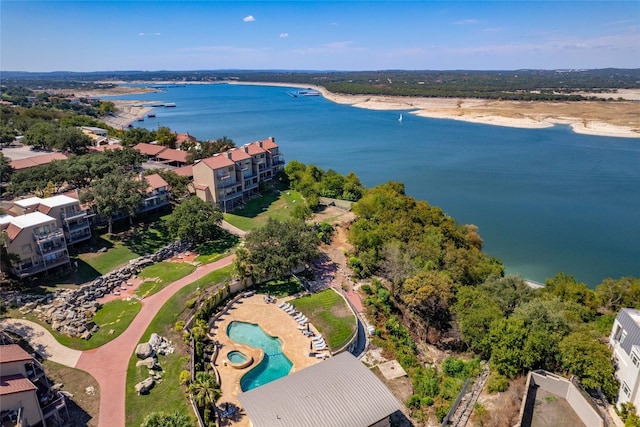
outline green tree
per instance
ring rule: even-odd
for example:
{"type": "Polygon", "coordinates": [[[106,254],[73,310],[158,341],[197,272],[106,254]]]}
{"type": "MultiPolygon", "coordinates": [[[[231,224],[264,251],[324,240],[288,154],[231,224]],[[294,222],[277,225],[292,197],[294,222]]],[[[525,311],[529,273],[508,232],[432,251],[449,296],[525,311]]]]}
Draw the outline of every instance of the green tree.
{"type": "Polygon", "coordinates": [[[557,297],[564,301],[573,301],[595,312],[597,305],[594,292],[586,284],[577,282],[574,277],[563,273],[559,273],[547,280],[544,288],[542,288],[542,293],[550,297],[557,297]]]}
{"type": "Polygon", "coordinates": [[[449,321],[450,314],[449,307],[454,296],[453,289],[453,283],[450,277],[444,272],[431,270],[432,271],[421,271],[416,274],[405,281],[402,286],[402,298],[404,303],[415,312],[421,315],[423,319],[429,324],[434,324],[442,326],[449,321]]]}
{"type": "Polygon", "coordinates": [[[180,176],[171,170],[161,169],[148,169],[143,172],[147,175],[157,173],[168,183],[171,190],[171,199],[175,201],[181,201],[189,197],[190,193],[188,187],[192,180],[185,176],[180,176]]]}
{"type": "Polygon", "coordinates": [[[480,286],[491,298],[508,317],[518,306],[532,300],[535,294],[535,292],[520,276],[509,275],[504,277],[498,276],[491,276],[480,286]]]}
{"type": "Polygon", "coordinates": [[[459,288],[456,294],[457,302],[453,305],[452,310],[456,315],[457,322],[459,326],[461,334],[471,350],[480,353],[484,358],[489,358],[491,354],[491,344],[488,339],[489,332],[493,323],[498,320],[504,317],[502,309],[490,296],[486,291],[474,287],[464,286],[459,288]]]}
{"type": "Polygon", "coordinates": [[[14,172],[14,168],[10,165],[11,160],[2,153],[0,153],[0,183],[10,182],[12,176],[14,172]]]}
{"type": "Polygon", "coordinates": [[[172,215],[168,218],[167,223],[168,228],[172,236],[181,240],[189,240],[195,243],[200,243],[216,237],[220,234],[220,226],[223,216],[219,208],[201,200],[196,196],[192,196],[184,201],[174,209],[172,215]]]}
{"type": "Polygon", "coordinates": [[[632,277],[623,277],[617,280],[610,278],[605,279],[602,283],[595,288],[595,295],[597,303],[601,309],[607,312],[617,313],[622,308],[640,308],[640,279],[632,277]]]}
{"type": "Polygon", "coordinates": [[[306,203],[302,202],[295,205],[291,212],[291,217],[298,220],[305,221],[309,219],[313,216],[313,213],[309,207],[306,203]]]}
{"type": "Polygon", "coordinates": [[[318,253],[319,239],[317,234],[303,222],[299,220],[280,221],[270,217],[265,226],[248,233],[245,239],[245,246],[237,251],[236,258],[236,265],[239,272],[244,275],[253,277],[256,281],[262,281],[270,279],[280,279],[288,276],[298,267],[304,266],[316,257],[318,253]]]}
{"type": "Polygon", "coordinates": [[[23,143],[37,149],[42,149],[47,150],[53,148],[53,141],[52,136],[56,130],[56,126],[50,122],[40,121],[31,126],[30,126],[24,135],[23,143]]]}
{"type": "Polygon", "coordinates": [[[177,136],[176,134],[172,132],[170,128],[163,126],[158,128],[156,132],[156,138],[159,144],[174,149],[176,148],[176,144],[177,136]]]}
{"type": "Polygon", "coordinates": [[[195,380],[189,385],[188,390],[198,407],[205,409],[212,407],[219,398],[220,398],[221,394],[220,388],[212,374],[202,371],[198,371],[195,376],[195,380]]]}
{"type": "Polygon", "coordinates": [[[95,207],[97,213],[105,215],[108,219],[108,234],[112,233],[113,216],[119,213],[128,215],[132,224],[132,216],[137,210],[142,199],[142,195],[146,190],[146,181],[140,179],[133,175],[108,174],[102,178],[92,183],[91,187],[88,191],[81,193],[80,197],[81,203],[88,203],[95,207]]]}
{"type": "Polygon", "coordinates": [[[559,347],[562,366],[567,372],[579,378],[582,385],[588,390],[594,390],[601,389],[607,398],[611,400],[616,397],[619,385],[614,376],[614,368],[611,362],[611,352],[606,345],[602,344],[588,332],[582,331],[578,331],[570,334],[561,341],[559,347]]]}
{"type": "Polygon", "coordinates": [[[163,412],[153,412],[145,417],[140,427],[194,427],[194,424],[189,416],[177,411],[170,414],[167,414],[163,412]]]}

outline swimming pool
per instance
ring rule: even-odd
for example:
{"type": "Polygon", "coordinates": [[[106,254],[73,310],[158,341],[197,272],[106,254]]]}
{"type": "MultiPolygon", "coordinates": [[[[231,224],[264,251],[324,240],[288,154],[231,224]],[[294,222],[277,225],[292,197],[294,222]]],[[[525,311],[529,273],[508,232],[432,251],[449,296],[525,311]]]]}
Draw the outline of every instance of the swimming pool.
{"type": "Polygon", "coordinates": [[[239,343],[264,350],[264,357],[260,363],[248,372],[241,378],[240,383],[242,391],[247,391],[258,387],[285,376],[289,373],[293,365],[289,359],[282,353],[280,340],[276,337],[269,336],[261,329],[259,325],[245,322],[233,321],[227,326],[227,334],[229,338],[239,343]]]}

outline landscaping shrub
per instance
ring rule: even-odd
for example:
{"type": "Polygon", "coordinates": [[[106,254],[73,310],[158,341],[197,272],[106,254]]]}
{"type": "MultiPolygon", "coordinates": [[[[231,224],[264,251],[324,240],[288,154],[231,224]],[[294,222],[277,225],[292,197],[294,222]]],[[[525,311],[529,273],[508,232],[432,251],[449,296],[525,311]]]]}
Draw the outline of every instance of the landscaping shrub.
{"type": "Polygon", "coordinates": [[[509,385],[507,377],[504,376],[496,372],[492,372],[489,376],[487,380],[487,392],[492,393],[503,392],[507,390],[509,385]]]}

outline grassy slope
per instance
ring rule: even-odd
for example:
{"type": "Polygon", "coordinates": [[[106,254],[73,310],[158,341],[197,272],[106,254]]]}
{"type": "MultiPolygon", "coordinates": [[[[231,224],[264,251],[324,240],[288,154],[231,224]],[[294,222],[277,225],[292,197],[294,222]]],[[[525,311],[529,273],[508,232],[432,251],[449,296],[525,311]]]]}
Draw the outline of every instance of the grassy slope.
{"type": "Polygon", "coordinates": [[[168,413],[179,411],[191,415],[192,413],[178,380],[181,371],[188,368],[188,348],[183,341],[181,332],[176,332],[174,328],[175,322],[187,316],[186,302],[195,296],[197,288],[203,289],[222,283],[231,278],[232,265],[210,273],[182,289],[169,299],[158,313],[142,336],[142,342],[146,342],[153,332],[157,333],[167,338],[176,345],[176,352],[170,355],[159,357],[159,363],[163,370],[161,374],[163,378],[162,382],[155,385],[148,395],[139,396],[135,393],[134,385],[148,376],[147,368],[136,367],[137,358],[134,353],[130,360],[127,374],[126,391],[126,426],[138,427],[149,413],[161,410],[168,413]]]}
{"type": "Polygon", "coordinates": [[[296,299],[292,303],[296,308],[309,318],[311,322],[325,338],[329,346],[333,349],[343,344],[350,336],[356,328],[356,321],[353,314],[342,297],[331,289],[327,289],[318,293],[296,299]]]}

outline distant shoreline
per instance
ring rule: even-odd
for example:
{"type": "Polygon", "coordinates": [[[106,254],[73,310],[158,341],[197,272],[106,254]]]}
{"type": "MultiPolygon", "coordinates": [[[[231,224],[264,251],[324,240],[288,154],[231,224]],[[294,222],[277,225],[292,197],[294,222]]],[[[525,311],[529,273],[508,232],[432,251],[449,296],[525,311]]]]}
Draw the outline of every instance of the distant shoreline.
{"type": "MultiPolygon", "coordinates": [[[[308,88],[317,90],[324,97],[333,102],[371,110],[405,111],[421,117],[456,120],[489,125],[531,129],[547,128],[560,124],[569,125],[577,133],[597,136],[635,138],[640,139],[640,116],[636,113],[640,105],[640,91],[629,91],[629,101],[564,101],[558,102],[536,101],[508,101],[462,98],[437,98],[367,95],[350,95],[333,93],[320,86],[304,84],[263,82],[226,81],[228,82],[184,82],[184,84],[226,84],[308,88]]],[[[111,122],[122,128],[148,113],[150,108],[132,107],[141,101],[114,101],[118,109],[127,108],[128,112],[122,115],[118,114],[111,122]]],[[[114,96],[114,92],[104,91],[89,91],[83,96],[114,96]]],[[[125,94],[147,93],[150,92],[133,90],[125,94]]],[[[139,81],[126,83],[139,84],[151,83],[139,81]]],[[[153,81],[155,85],[164,83],[153,81]]],[[[166,84],[174,84],[177,82],[166,82],[166,84]]]]}

